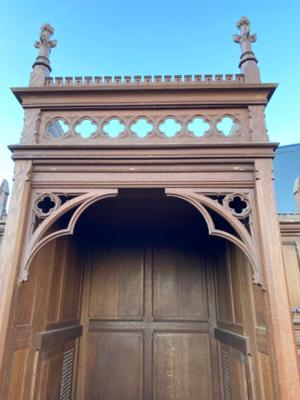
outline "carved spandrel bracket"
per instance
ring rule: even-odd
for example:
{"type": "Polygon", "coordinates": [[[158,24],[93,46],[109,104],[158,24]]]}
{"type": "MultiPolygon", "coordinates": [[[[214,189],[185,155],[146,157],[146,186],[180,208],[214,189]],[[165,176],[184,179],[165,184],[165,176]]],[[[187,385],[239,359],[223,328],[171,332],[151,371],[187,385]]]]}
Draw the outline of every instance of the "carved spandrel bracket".
{"type": "Polygon", "coordinates": [[[27,230],[28,240],[25,241],[23,254],[21,262],[19,278],[19,283],[27,280],[31,263],[35,255],[41,248],[54,239],[64,236],[73,235],[75,226],[82,213],[93,203],[105,198],[117,196],[118,190],[114,189],[100,189],[86,193],[46,193],[40,194],[32,201],[32,215],[38,219],[35,225],[28,224],[27,230]],[[69,213],[68,217],[64,220],[64,224],[53,225],[64,215],[69,213]],[[54,227],[54,230],[49,228],[54,227]]]}
{"type": "Polygon", "coordinates": [[[187,201],[194,205],[200,212],[204,218],[207,225],[209,235],[212,236],[220,237],[233,243],[245,254],[250,264],[252,271],[252,282],[265,290],[263,270],[260,254],[257,250],[255,228],[252,235],[252,229],[247,227],[244,222],[249,221],[252,213],[253,202],[250,199],[249,193],[235,192],[230,193],[226,192],[222,193],[204,193],[196,189],[190,189],[168,188],[166,191],[167,196],[178,197],[187,201]],[[224,206],[224,201],[228,203],[228,207],[224,206]]]}

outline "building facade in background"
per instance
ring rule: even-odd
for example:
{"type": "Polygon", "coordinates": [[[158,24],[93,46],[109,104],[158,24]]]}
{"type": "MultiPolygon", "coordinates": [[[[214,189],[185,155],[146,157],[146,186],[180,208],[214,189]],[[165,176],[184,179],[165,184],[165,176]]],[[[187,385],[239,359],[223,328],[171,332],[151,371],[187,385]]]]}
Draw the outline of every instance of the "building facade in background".
{"type": "Polygon", "coordinates": [[[300,143],[283,146],[279,146],[275,153],[274,165],[275,187],[276,198],[277,208],[279,213],[293,213],[295,208],[295,204],[293,196],[295,181],[299,175],[300,167],[300,143]]]}

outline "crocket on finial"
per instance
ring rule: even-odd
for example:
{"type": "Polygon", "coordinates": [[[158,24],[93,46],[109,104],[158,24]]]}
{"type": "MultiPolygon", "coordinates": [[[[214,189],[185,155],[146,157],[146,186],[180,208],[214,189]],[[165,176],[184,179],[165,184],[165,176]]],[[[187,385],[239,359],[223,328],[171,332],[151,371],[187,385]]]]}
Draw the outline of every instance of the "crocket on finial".
{"type": "Polygon", "coordinates": [[[233,35],[234,42],[239,43],[241,47],[241,56],[239,66],[244,74],[246,82],[250,82],[252,83],[256,82],[260,82],[260,75],[259,70],[257,66],[257,60],[254,53],[252,49],[252,43],[256,42],[257,38],[256,34],[250,34],[250,22],[248,18],[244,16],[239,19],[239,21],[235,24],[240,31],[240,35],[233,35]]]}

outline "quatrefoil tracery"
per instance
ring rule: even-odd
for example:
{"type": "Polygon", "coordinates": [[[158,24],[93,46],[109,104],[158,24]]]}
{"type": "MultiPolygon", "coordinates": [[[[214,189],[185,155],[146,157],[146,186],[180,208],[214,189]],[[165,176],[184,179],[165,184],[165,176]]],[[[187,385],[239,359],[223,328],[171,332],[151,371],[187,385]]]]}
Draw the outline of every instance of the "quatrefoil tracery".
{"type": "Polygon", "coordinates": [[[63,205],[67,202],[79,195],[75,193],[66,193],[68,194],[60,193],[52,193],[46,192],[48,193],[39,194],[36,198],[33,203],[32,234],[36,230],[41,223],[50,216],[56,211],[63,205]]]}
{"type": "Polygon", "coordinates": [[[44,193],[35,200],[33,207],[35,215],[39,218],[45,218],[47,217],[53,212],[59,208],[61,204],[61,200],[59,196],[55,194],[51,193],[44,193]]]}
{"type": "Polygon", "coordinates": [[[233,193],[226,195],[223,201],[223,203],[224,207],[236,217],[239,219],[244,219],[248,217],[250,213],[251,209],[250,202],[246,195],[241,193],[233,193]]]}
{"type": "Polygon", "coordinates": [[[196,114],[189,117],[181,117],[172,115],[158,116],[154,118],[142,115],[133,118],[129,116],[127,117],[111,116],[107,118],[99,118],[88,116],[84,116],[80,118],[67,118],[59,116],[56,117],[46,123],[46,136],[56,140],[73,137],[81,138],[85,140],[100,137],[106,137],[110,139],[115,139],[120,137],[129,136],[137,138],[142,140],[154,135],[168,139],[184,135],[197,138],[213,135],[224,138],[235,135],[239,135],[241,130],[241,122],[235,117],[229,114],[205,116],[200,114],[196,114]]]}

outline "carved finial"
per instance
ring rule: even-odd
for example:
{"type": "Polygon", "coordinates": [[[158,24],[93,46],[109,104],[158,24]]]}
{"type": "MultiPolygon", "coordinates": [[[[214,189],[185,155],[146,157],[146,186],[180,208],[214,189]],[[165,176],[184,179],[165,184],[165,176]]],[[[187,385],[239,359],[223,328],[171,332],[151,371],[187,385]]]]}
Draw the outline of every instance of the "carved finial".
{"type": "Polygon", "coordinates": [[[53,27],[49,24],[44,24],[41,26],[40,41],[35,41],[34,46],[39,49],[39,53],[33,65],[33,70],[31,74],[30,83],[31,86],[44,86],[45,77],[48,77],[51,70],[49,56],[52,48],[56,47],[57,41],[55,40],[50,40],[50,37],[53,35],[54,31],[53,27]]]}
{"type": "Polygon", "coordinates": [[[240,35],[233,35],[234,42],[239,43],[241,47],[241,54],[239,66],[242,72],[245,76],[245,81],[251,83],[260,82],[260,74],[259,69],[257,65],[257,60],[253,51],[252,50],[252,43],[256,42],[257,38],[256,34],[250,34],[250,22],[248,18],[244,16],[240,18],[236,25],[240,31],[240,35]]]}
{"type": "Polygon", "coordinates": [[[295,213],[298,214],[300,214],[300,177],[297,177],[294,184],[294,188],[293,192],[295,199],[296,205],[296,209],[295,213]]]}
{"type": "Polygon", "coordinates": [[[8,182],[4,179],[0,187],[0,218],[1,216],[1,215],[6,214],[6,207],[9,194],[9,187],[8,182]]]}
{"type": "MultiPolygon", "coordinates": [[[[39,54],[37,58],[37,60],[40,58],[45,58],[48,62],[49,60],[49,55],[51,51],[51,47],[52,48],[56,47],[57,41],[55,40],[49,40],[49,38],[53,35],[54,31],[53,27],[49,24],[44,24],[41,26],[40,41],[35,41],[34,46],[39,49],[39,54]]],[[[36,60],[35,65],[37,62],[36,60]]],[[[39,60],[42,61],[44,60],[39,60]]]]}

